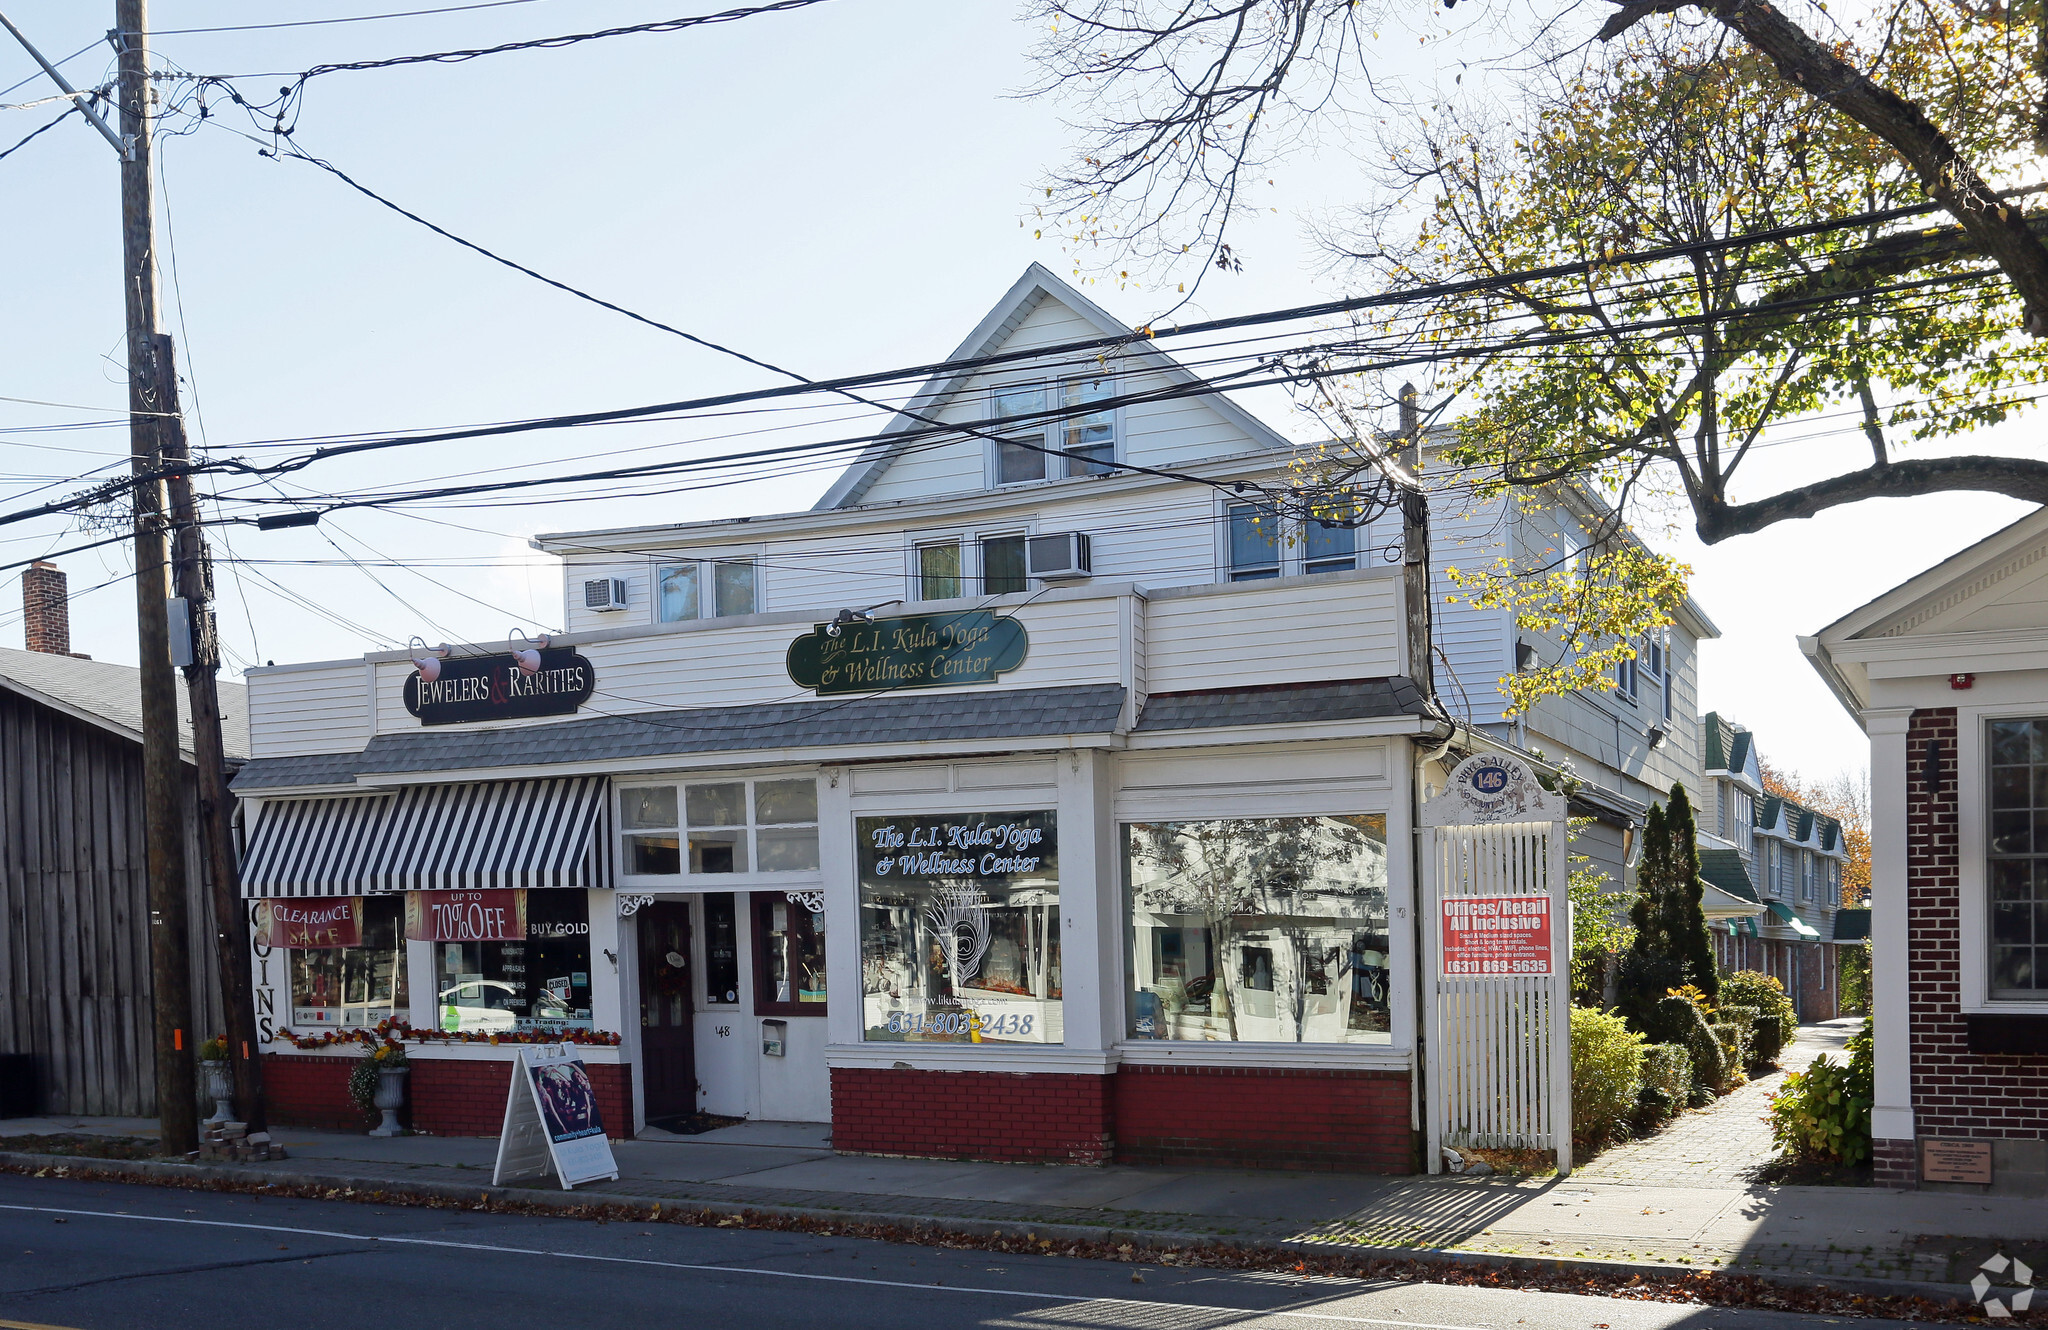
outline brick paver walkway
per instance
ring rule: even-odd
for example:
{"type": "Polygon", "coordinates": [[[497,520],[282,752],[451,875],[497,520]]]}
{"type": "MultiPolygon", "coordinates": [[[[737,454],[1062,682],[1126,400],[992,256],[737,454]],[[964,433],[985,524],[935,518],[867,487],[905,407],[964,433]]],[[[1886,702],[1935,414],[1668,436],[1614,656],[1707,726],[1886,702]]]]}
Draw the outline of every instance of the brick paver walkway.
{"type": "Polygon", "coordinates": [[[1754,1169],[1777,1154],[1765,1119],[1769,1096],[1781,1086],[1785,1073],[1804,1069],[1819,1054],[1828,1052],[1837,1063],[1843,1060],[1842,1048],[1862,1023],[1860,1017],[1800,1027],[1798,1038],[1782,1055],[1781,1070],[1761,1077],[1702,1109],[1687,1112],[1655,1135],[1615,1146],[1575,1168],[1574,1179],[1660,1186],[1741,1187],[1751,1182],[1754,1169]]]}

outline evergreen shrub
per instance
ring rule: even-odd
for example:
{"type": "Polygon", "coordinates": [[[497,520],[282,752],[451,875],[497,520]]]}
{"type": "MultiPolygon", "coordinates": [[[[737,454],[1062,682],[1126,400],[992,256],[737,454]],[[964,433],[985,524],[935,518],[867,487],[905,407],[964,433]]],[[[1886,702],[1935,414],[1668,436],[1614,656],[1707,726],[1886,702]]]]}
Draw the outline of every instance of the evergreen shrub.
{"type": "Polygon", "coordinates": [[[1685,1050],[1690,1060],[1691,1085],[1687,1097],[1688,1103],[1695,1107],[1703,1105],[1719,1092],[1725,1079],[1726,1061],[1720,1040],[1709,1027],[1704,1013],[1693,1003],[1682,997],[1665,997],[1654,1006],[1650,1019],[1650,1038],[1659,1043],[1677,1044],[1685,1050]]]}
{"type": "Polygon", "coordinates": [[[1728,1004],[1755,1008],[1759,1013],[1758,1028],[1753,1037],[1752,1063],[1759,1067],[1775,1067],[1785,1046],[1791,1043],[1796,1034],[1798,1019],[1794,1005],[1777,978],[1756,971],[1738,971],[1721,978],[1721,1000],[1728,1004]]]}
{"type": "Polygon", "coordinates": [[[1644,1048],[1635,1126],[1639,1132],[1651,1131],[1674,1119],[1689,1103],[1691,1084],[1691,1059],[1684,1047],[1674,1044],[1653,1044],[1644,1048]]]}
{"type": "Polygon", "coordinates": [[[1644,1056],[1644,1037],[1630,1029],[1622,1018],[1590,1008],[1574,1006],[1569,1014],[1572,1073],[1572,1121],[1574,1148],[1594,1149],[1629,1135],[1638,1100],[1644,1056]]]}

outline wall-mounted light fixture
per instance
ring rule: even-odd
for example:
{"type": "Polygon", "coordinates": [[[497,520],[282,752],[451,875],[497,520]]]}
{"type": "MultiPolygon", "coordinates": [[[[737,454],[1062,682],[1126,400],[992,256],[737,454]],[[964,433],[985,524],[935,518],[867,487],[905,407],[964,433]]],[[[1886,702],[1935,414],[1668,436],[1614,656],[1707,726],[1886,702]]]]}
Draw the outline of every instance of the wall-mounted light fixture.
{"type": "Polygon", "coordinates": [[[1647,730],[1645,735],[1648,748],[1653,749],[1660,747],[1667,737],[1667,732],[1662,726],[1652,726],[1647,730]]]}
{"type": "Polygon", "coordinates": [[[508,634],[508,643],[523,643],[523,647],[515,646],[511,654],[521,672],[529,676],[537,674],[541,668],[541,651],[550,646],[551,638],[545,634],[529,640],[521,629],[514,627],[508,634]]]}
{"type": "Polygon", "coordinates": [[[1525,641],[1517,640],[1515,648],[1515,665],[1517,672],[1524,672],[1535,669],[1538,664],[1538,651],[1533,645],[1525,641]]]}
{"type": "Polygon", "coordinates": [[[408,642],[408,654],[419,673],[422,680],[428,682],[436,681],[441,671],[441,662],[451,654],[452,648],[445,643],[433,648],[428,648],[423,639],[415,635],[408,642]]]}

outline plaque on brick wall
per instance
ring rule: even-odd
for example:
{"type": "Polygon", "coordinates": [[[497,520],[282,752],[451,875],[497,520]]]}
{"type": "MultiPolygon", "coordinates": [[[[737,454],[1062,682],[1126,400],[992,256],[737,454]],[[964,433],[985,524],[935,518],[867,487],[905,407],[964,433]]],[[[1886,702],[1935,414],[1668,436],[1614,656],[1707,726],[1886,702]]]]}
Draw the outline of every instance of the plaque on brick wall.
{"type": "Polygon", "coordinates": [[[1992,1181],[1992,1147],[1990,1141],[1933,1139],[1922,1142],[1922,1180],[1926,1182],[1989,1185],[1992,1181]]]}

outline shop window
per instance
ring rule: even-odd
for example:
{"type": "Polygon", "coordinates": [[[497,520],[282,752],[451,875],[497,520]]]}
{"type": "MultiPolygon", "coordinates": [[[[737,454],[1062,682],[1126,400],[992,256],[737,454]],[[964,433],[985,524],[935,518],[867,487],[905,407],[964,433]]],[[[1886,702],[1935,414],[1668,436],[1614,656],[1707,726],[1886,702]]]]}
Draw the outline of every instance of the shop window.
{"type": "Polygon", "coordinates": [[[1990,838],[1989,851],[1991,986],[1993,998],[2040,998],[2048,989],[2048,720],[1993,721],[1990,726],[1990,838]]]}
{"type": "Polygon", "coordinates": [[[1055,815],[1050,811],[860,817],[855,824],[860,893],[862,1035],[867,1041],[968,1044],[1057,1044],[1063,1041],[1063,1007],[1055,815]]]}
{"type": "Polygon", "coordinates": [[[751,561],[709,561],[659,565],[657,572],[657,608],[660,622],[681,622],[701,618],[753,614],[757,609],[756,567],[751,561]]]}
{"type": "Polygon", "coordinates": [[[1391,1043],[1389,994],[1396,977],[1391,973],[1384,818],[1378,814],[1130,824],[1124,828],[1126,891],[1130,922],[1128,1035],[1133,1039],[1305,1043],[1391,1043]]]}
{"type": "Polygon", "coordinates": [[[1228,509],[1229,577],[1232,582],[1277,578],[1280,574],[1280,557],[1276,515],[1262,512],[1251,505],[1233,505],[1228,509]]]}
{"type": "Polygon", "coordinates": [[[438,1024],[440,1029],[490,1034],[529,1031],[552,1033],[592,1029],[588,897],[582,889],[533,889],[526,894],[526,940],[517,942],[435,942],[438,1024]]]}
{"type": "Polygon", "coordinates": [[[1024,593],[1028,584],[1026,569],[1026,539],[1022,534],[984,538],[980,543],[982,566],[982,591],[988,595],[1024,593]]]}
{"type": "Polygon", "coordinates": [[[410,1016],[404,941],[402,896],[382,895],[362,898],[359,945],[290,951],[291,1021],[293,1027],[366,1028],[393,1016],[410,1016]]]}
{"type": "Polygon", "coordinates": [[[958,540],[916,546],[917,572],[916,598],[922,600],[940,600],[956,598],[961,594],[961,547],[958,540]]]}
{"type": "Polygon", "coordinates": [[[794,778],[726,781],[622,787],[620,794],[624,872],[637,877],[702,877],[765,873],[814,872],[818,867],[816,778],[794,778]]]}
{"type": "Polygon", "coordinates": [[[738,921],[734,892],[704,893],[702,904],[705,927],[705,968],[706,1000],[708,1005],[735,1005],[738,1001],[739,974],[738,957],[738,921]]]}
{"type": "Polygon", "coordinates": [[[823,910],[813,911],[804,900],[791,900],[786,892],[754,893],[754,917],[756,1011],[767,1015],[824,1015],[826,1011],[826,925],[823,910]]]}

